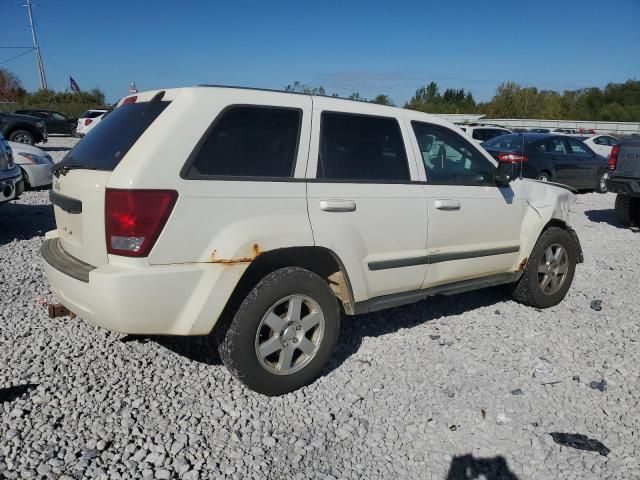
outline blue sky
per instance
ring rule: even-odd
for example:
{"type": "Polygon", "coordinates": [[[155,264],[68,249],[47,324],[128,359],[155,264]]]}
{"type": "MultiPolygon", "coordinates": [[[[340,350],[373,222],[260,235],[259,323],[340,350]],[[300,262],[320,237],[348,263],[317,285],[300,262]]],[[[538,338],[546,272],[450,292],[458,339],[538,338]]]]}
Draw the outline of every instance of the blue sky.
{"type": "MultiPolygon", "coordinates": [[[[345,96],[356,91],[367,97],[386,92],[398,104],[403,104],[419,87],[434,79],[443,90],[447,87],[470,89],[477,100],[489,100],[500,83],[509,80],[538,87],[564,90],[640,78],[640,0],[530,0],[368,1],[352,0],[312,2],[295,1],[205,1],[37,0],[34,12],[50,89],[66,89],[71,74],[83,89],[102,88],[111,102],[126,94],[130,81],[135,80],[140,90],[207,83],[279,88],[298,80],[345,96]]],[[[22,0],[0,0],[1,46],[31,45],[30,33],[22,0]]],[[[28,90],[38,89],[38,78],[33,54],[27,54],[2,66],[15,72],[28,90]]],[[[0,63],[21,51],[0,49],[0,63]]]]}

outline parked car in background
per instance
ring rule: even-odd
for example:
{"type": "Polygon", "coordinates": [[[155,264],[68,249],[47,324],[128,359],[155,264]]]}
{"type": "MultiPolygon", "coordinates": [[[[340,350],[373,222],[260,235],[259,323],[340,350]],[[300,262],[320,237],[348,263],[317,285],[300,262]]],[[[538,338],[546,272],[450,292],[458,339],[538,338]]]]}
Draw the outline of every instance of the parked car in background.
{"type": "Polygon", "coordinates": [[[12,114],[0,112],[0,134],[7,140],[19,143],[25,143],[31,145],[42,142],[43,143],[47,141],[47,133],[44,120],[40,118],[26,115],[12,114]]]}
{"type": "Polygon", "coordinates": [[[103,109],[92,109],[86,111],[79,117],[77,121],[76,134],[79,136],[84,136],[96,126],[101,120],[104,115],[109,110],[103,109]]]}
{"type": "Polygon", "coordinates": [[[17,199],[24,189],[24,185],[19,167],[14,164],[12,152],[10,146],[0,134],[0,205],[12,200],[17,199]]]}
{"type": "Polygon", "coordinates": [[[552,133],[562,134],[566,134],[571,135],[575,134],[578,132],[574,129],[566,128],[555,128],[552,133]]]}
{"type": "Polygon", "coordinates": [[[591,135],[593,136],[579,137],[575,137],[582,141],[592,150],[598,154],[604,156],[608,158],[611,152],[613,146],[619,142],[618,138],[608,135],[591,135]]]}
{"type": "Polygon", "coordinates": [[[77,124],[77,118],[70,118],[61,113],[55,111],[47,110],[22,109],[20,110],[16,110],[12,113],[38,117],[44,120],[46,128],[48,134],[58,134],[74,136],[77,124]]]}
{"type": "Polygon", "coordinates": [[[449,294],[508,283],[516,300],[540,308],[556,305],[565,297],[582,254],[576,234],[566,222],[574,195],[566,188],[513,177],[514,165],[508,159],[498,162],[454,126],[439,117],[404,109],[327,97],[237,88],[203,86],[140,93],[122,100],[95,131],[80,141],[54,169],[53,202],[57,229],[47,234],[41,250],[49,283],[64,306],[51,305],[51,316],[73,312],[96,325],[117,331],[143,334],[204,335],[213,333],[220,356],[231,372],[249,387],[268,396],[282,394],[308,384],[318,376],[329,359],[339,333],[341,312],[354,315],[412,303],[436,294],[449,294]]]}
{"type": "Polygon", "coordinates": [[[495,158],[502,161],[507,159],[520,163],[523,177],[564,184],[580,190],[595,190],[603,194],[607,191],[606,180],[609,174],[608,159],[597,154],[582,142],[575,138],[565,135],[527,133],[502,136],[485,142],[482,146],[495,158]]]}
{"type": "Polygon", "coordinates": [[[490,139],[498,136],[513,133],[509,130],[501,127],[495,126],[472,126],[458,125],[467,135],[475,140],[480,143],[482,143],[490,139]]]}
{"type": "Polygon", "coordinates": [[[13,152],[14,163],[20,168],[25,188],[43,188],[51,185],[52,181],[52,175],[51,168],[54,164],[50,155],[41,149],[34,146],[12,142],[7,142],[13,152]]]}
{"type": "Polygon", "coordinates": [[[549,129],[541,128],[531,128],[533,129],[529,129],[528,132],[535,133],[550,133],[550,131],[549,129]]]}
{"type": "Polygon", "coordinates": [[[617,194],[615,204],[615,209],[620,220],[625,226],[640,226],[640,137],[628,137],[621,140],[618,144],[613,146],[610,156],[609,163],[611,171],[607,184],[609,190],[617,194]]]}

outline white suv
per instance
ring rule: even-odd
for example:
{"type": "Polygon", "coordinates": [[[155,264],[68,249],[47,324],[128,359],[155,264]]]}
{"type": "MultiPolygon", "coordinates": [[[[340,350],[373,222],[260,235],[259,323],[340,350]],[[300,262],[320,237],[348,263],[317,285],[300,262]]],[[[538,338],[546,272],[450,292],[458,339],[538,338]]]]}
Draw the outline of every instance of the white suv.
{"type": "Polygon", "coordinates": [[[578,239],[566,222],[574,194],[560,186],[516,178],[518,163],[498,163],[446,121],[420,112],[334,98],[237,88],[203,86],[142,93],[126,98],[55,167],[52,197],[58,229],[47,234],[42,250],[47,276],[61,304],[52,314],[73,312],[97,326],[133,334],[210,335],[224,362],[236,377],[254,390],[272,396],[309,384],[322,370],[338,337],[341,313],[353,315],[415,302],[436,294],[449,294],[508,283],[516,300],[537,307],[552,307],[564,298],[582,255],[578,239]]]}

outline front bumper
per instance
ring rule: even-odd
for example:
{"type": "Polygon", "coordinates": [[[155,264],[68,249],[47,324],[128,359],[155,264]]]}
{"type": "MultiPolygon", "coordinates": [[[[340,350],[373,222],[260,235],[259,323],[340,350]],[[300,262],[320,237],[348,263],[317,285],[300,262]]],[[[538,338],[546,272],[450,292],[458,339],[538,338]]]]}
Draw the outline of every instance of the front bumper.
{"type": "Polygon", "coordinates": [[[608,191],[615,193],[625,194],[640,197],[640,179],[635,177],[627,177],[615,176],[611,175],[606,182],[608,191]]]}
{"type": "Polygon", "coordinates": [[[16,199],[23,193],[24,189],[24,182],[22,179],[21,174],[10,178],[0,179],[0,203],[16,199]]]}
{"type": "Polygon", "coordinates": [[[114,331],[131,334],[162,335],[206,335],[212,330],[244,270],[241,265],[227,266],[202,263],[167,265],[148,265],[132,267],[110,264],[94,267],[79,261],[65,252],[55,232],[49,234],[41,249],[46,275],[53,291],[61,303],[71,311],[94,325],[114,331]]]}
{"type": "Polygon", "coordinates": [[[37,188],[48,186],[52,184],[52,176],[51,169],[53,165],[47,164],[20,164],[20,167],[25,171],[30,187],[37,188]]]}

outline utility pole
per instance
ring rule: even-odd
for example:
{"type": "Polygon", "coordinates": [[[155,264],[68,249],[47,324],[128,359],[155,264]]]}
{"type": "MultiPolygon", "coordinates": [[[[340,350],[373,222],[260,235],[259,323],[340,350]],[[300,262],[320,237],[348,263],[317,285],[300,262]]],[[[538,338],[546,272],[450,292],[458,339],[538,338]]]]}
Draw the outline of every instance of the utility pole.
{"type": "Polygon", "coordinates": [[[32,4],[31,0],[26,0],[27,4],[22,6],[27,8],[30,25],[33,41],[33,47],[35,51],[36,59],[39,75],[40,85],[40,89],[45,90],[47,89],[47,84],[45,72],[40,51],[38,44],[34,25],[33,20],[32,8],[32,4]]]}

